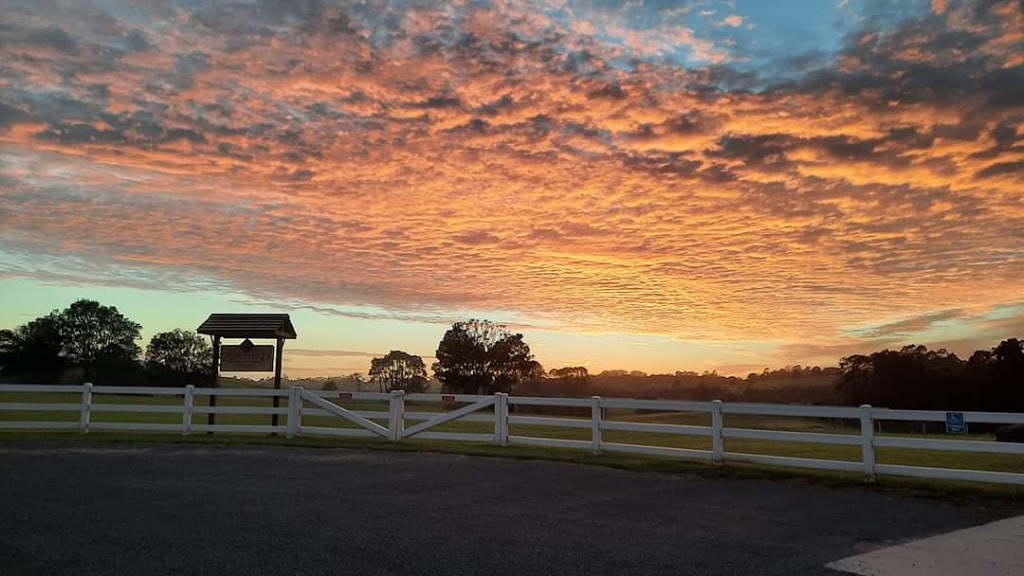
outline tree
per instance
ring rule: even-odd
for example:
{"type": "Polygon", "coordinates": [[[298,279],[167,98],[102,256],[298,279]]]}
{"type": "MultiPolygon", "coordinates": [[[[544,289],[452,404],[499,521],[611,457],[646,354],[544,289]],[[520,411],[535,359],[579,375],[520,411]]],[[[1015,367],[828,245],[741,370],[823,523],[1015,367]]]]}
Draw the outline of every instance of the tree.
{"type": "Polygon", "coordinates": [[[557,395],[564,397],[581,397],[588,396],[591,388],[591,381],[587,368],[580,366],[552,369],[548,374],[554,386],[557,395]]]}
{"type": "Polygon", "coordinates": [[[67,363],[61,356],[61,342],[52,317],[44,316],[11,330],[0,330],[0,373],[6,376],[13,376],[21,379],[48,382],[59,381],[62,372],[67,367],[67,363]]]}
{"type": "Polygon", "coordinates": [[[574,378],[584,379],[589,378],[589,373],[586,367],[580,366],[574,366],[572,367],[556,368],[549,371],[547,375],[551,378],[565,379],[574,378]]]}
{"type": "Polygon", "coordinates": [[[837,384],[838,392],[844,403],[852,405],[870,404],[875,395],[875,391],[871,389],[873,367],[872,358],[864,355],[851,355],[840,360],[841,377],[837,384]]]}
{"type": "Polygon", "coordinates": [[[402,390],[411,393],[424,392],[428,384],[426,367],[421,357],[395,350],[390,352],[382,358],[372,358],[369,373],[371,381],[377,383],[379,390],[384,391],[402,390]]]}
{"type": "Polygon", "coordinates": [[[908,345],[897,351],[887,350],[873,353],[869,356],[856,355],[841,359],[840,363],[841,377],[838,384],[838,391],[843,402],[850,404],[869,404],[893,408],[936,409],[963,409],[973,403],[973,396],[968,385],[966,363],[944,349],[932,351],[921,345],[908,345]]]}
{"type": "Polygon", "coordinates": [[[441,381],[445,390],[458,393],[479,394],[492,394],[496,392],[509,392],[519,383],[537,372],[539,365],[534,361],[528,345],[524,342],[522,334],[512,334],[505,327],[486,320],[470,320],[463,322],[457,322],[447,331],[439,344],[433,369],[436,378],[441,381]]]}
{"type": "Polygon", "coordinates": [[[141,351],[136,341],[140,339],[141,326],[125,317],[114,306],[104,306],[95,301],[82,299],[73,303],[67,308],[36,319],[13,330],[7,330],[0,334],[0,359],[5,374],[20,373],[53,381],[70,368],[80,368],[81,379],[99,383],[139,383],[143,380],[141,366],[138,361],[141,351]]]}
{"type": "Polygon", "coordinates": [[[366,377],[360,373],[351,373],[350,375],[344,378],[352,382],[351,383],[356,391],[362,391],[364,385],[367,381],[366,377]]]}
{"type": "Polygon", "coordinates": [[[145,361],[147,376],[154,384],[168,386],[183,386],[189,384],[201,384],[208,380],[212,367],[212,347],[201,335],[186,330],[176,329],[171,331],[157,334],[152,338],[146,350],[145,361]]]}
{"type": "Polygon", "coordinates": [[[136,362],[141,353],[141,349],[136,342],[140,337],[141,325],[130,320],[119,312],[116,307],[103,305],[95,301],[82,299],[73,303],[65,310],[51,314],[62,343],[62,356],[73,364],[84,366],[87,370],[98,362],[111,361],[136,362]]]}
{"type": "Polygon", "coordinates": [[[1024,342],[1015,338],[1011,338],[1001,342],[990,351],[978,350],[969,359],[967,368],[970,379],[984,399],[979,403],[1003,411],[1024,411],[1024,342]]]}
{"type": "Polygon", "coordinates": [[[538,379],[546,377],[547,375],[546,371],[541,363],[535,360],[532,360],[529,365],[528,369],[527,378],[530,379],[538,379]]]}

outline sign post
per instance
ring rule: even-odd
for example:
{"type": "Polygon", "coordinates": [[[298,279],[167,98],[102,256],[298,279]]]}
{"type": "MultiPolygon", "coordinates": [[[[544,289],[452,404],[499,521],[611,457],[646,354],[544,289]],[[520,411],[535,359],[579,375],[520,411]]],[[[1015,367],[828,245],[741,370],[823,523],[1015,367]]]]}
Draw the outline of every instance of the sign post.
{"type": "MultiPolygon", "coordinates": [[[[278,337],[277,341],[276,354],[274,364],[274,370],[275,374],[274,379],[274,386],[275,390],[279,390],[281,386],[282,363],[284,340],[278,337]]],[[[275,411],[272,415],[272,426],[276,427],[278,424],[278,415],[276,411],[279,406],[279,396],[275,395],[273,398],[273,405],[275,411]]]]}
{"type": "MultiPolygon", "coordinates": [[[[219,381],[219,372],[221,345],[221,337],[218,335],[213,335],[213,368],[211,372],[211,388],[217,388],[219,381]]],[[[208,398],[208,405],[211,409],[216,407],[216,394],[210,394],[208,398]]],[[[212,427],[215,423],[215,413],[211,410],[208,414],[208,425],[212,427]]],[[[213,430],[208,430],[207,434],[212,434],[213,430]]]]}
{"type": "MultiPolygon", "coordinates": [[[[297,335],[288,314],[249,314],[211,314],[196,331],[201,334],[210,335],[213,340],[213,363],[211,377],[211,386],[217,387],[220,371],[237,372],[274,372],[274,389],[281,389],[283,348],[285,339],[295,339],[297,335]],[[240,345],[221,346],[221,338],[237,338],[244,339],[240,345]],[[276,340],[276,345],[256,345],[249,338],[276,340]]],[[[216,395],[210,394],[209,406],[216,407],[216,395]]],[[[273,396],[273,408],[279,408],[280,400],[278,396],[273,396]]],[[[277,413],[272,413],[272,425],[277,426],[279,418],[277,413]]],[[[215,414],[211,411],[208,418],[208,424],[213,425],[215,421],[215,414]]]]}

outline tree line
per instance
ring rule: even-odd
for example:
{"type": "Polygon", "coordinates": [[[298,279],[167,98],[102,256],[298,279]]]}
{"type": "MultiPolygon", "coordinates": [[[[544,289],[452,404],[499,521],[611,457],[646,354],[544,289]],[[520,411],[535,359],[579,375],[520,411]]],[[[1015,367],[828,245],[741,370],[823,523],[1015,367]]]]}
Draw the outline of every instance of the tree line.
{"type": "MultiPolygon", "coordinates": [[[[654,398],[816,404],[874,405],[895,408],[1024,411],[1024,343],[1013,337],[988,350],[975,351],[966,361],[945,350],[931,351],[919,345],[842,358],[838,367],[792,367],[749,374],[746,378],[720,375],[712,371],[649,375],[641,371],[608,370],[592,376],[584,366],[572,366],[546,370],[534,357],[523,336],[487,319],[454,322],[439,341],[431,371],[445,393],[486,394],[501,392],[529,395],[580,397],[592,395],[654,398]]],[[[212,367],[211,343],[195,332],[179,329],[154,335],[143,353],[139,345],[141,325],[125,317],[115,307],[80,299],[63,310],[57,310],[11,330],[0,330],[0,378],[8,381],[178,386],[208,383],[212,367]]],[[[431,383],[423,358],[398,349],[371,360],[367,377],[355,373],[342,379],[360,390],[365,382],[380,391],[425,392],[431,383]]],[[[338,387],[332,379],[323,386],[338,387]]]]}
{"type": "Polygon", "coordinates": [[[920,345],[905,346],[899,350],[885,350],[867,355],[854,355],[843,358],[840,363],[841,378],[836,387],[841,403],[853,405],[866,404],[891,408],[949,410],[1024,411],[1024,341],[1010,337],[991,349],[975,351],[966,361],[944,349],[930,350],[920,345]]]}
{"type": "Polygon", "coordinates": [[[96,384],[181,386],[208,382],[212,364],[212,347],[202,336],[190,331],[178,329],[154,335],[144,352],[138,344],[141,339],[141,325],[127,318],[113,306],[105,306],[96,301],[81,299],[62,310],[57,310],[15,328],[0,330],[0,378],[31,383],[73,383],[92,382],[96,384]]]}
{"type": "MultiPolygon", "coordinates": [[[[178,329],[153,335],[144,352],[139,345],[142,326],[126,317],[114,307],[81,298],[62,310],[57,310],[15,328],[0,330],[0,376],[3,380],[31,383],[73,383],[92,382],[96,384],[178,386],[208,383],[213,368],[212,346],[204,337],[192,331],[178,329]]],[[[449,392],[490,394],[500,391],[510,392],[518,383],[535,372],[538,366],[521,334],[512,334],[503,326],[487,321],[456,322],[446,333],[437,350],[437,360],[432,367],[435,376],[449,392]]],[[[429,382],[426,367],[421,357],[401,351],[392,351],[385,356],[372,359],[368,374],[370,381],[382,391],[403,390],[410,392],[425,392],[429,382]]]]}
{"type": "MultiPolygon", "coordinates": [[[[607,370],[592,377],[584,366],[572,366],[546,371],[533,357],[521,334],[512,334],[502,326],[486,321],[457,322],[447,331],[437,349],[433,372],[446,392],[491,394],[495,392],[514,392],[521,395],[581,397],[592,395],[652,398],[814,404],[871,405],[894,408],[954,410],[1024,411],[1024,342],[1016,338],[1006,339],[990,350],[977,350],[966,361],[943,349],[932,351],[921,345],[906,346],[899,350],[884,350],[867,355],[844,356],[838,367],[792,367],[749,374],[746,378],[719,375],[713,371],[648,375],[639,371],[607,370]]],[[[417,382],[425,382],[426,370],[421,358],[413,356],[414,364],[404,371],[416,375],[417,382]]],[[[380,361],[394,374],[394,363],[408,362],[405,352],[393,352],[380,361]]],[[[381,390],[407,388],[392,377],[381,390]]]]}

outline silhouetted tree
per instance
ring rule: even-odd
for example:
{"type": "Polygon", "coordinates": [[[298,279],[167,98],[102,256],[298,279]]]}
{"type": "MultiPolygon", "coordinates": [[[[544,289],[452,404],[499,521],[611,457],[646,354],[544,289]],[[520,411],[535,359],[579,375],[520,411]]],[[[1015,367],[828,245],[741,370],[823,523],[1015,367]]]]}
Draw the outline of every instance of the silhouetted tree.
{"type": "Polygon", "coordinates": [[[403,390],[410,393],[425,392],[428,383],[426,367],[421,357],[409,354],[403,351],[392,351],[383,357],[372,359],[369,374],[371,381],[377,383],[380,391],[403,390]]]}
{"type": "Polygon", "coordinates": [[[436,378],[441,381],[445,390],[458,393],[479,394],[492,394],[496,392],[509,392],[519,383],[537,372],[539,365],[534,361],[528,345],[524,342],[522,334],[512,334],[503,326],[484,320],[470,320],[465,322],[457,322],[447,331],[439,344],[433,369],[436,378]]]}
{"type": "Polygon", "coordinates": [[[345,377],[344,379],[350,382],[353,388],[357,391],[362,391],[363,385],[367,383],[367,378],[363,374],[359,373],[351,373],[350,375],[345,377]]]}
{"type": "Polygon", "coordinates": [[[130,320],[119,312],[116,307],[102,305],[98,302],[84,299],[75,302],[62,311],[51,314],[62,343],[62,356],[73,364],[89,367],[102,359],[129,362],[136,362],[141,353],[141,349],[136,342],[140,337],[141,325],[130,320]]]}
{"type": "Polygon", "coordinates": [[[553,369],[548,372],[549,379],[555,390],[556,395],[564,397],[584,397],[590,395],[591,381],[588,371],[585,367],[578,366],[553,369]]]}
{"type": "Polygon", "coordinates": [[[840,360],[841,377],[837,387],[842,401],[847,404],[856,405],[868,404],[879,394],[872,388],[873,382],[873,365],[871,357],[863,355],[851,355],[840,360]]]}
{"type": "Polygon", "coordinates": [[[977,404],[988,406],[998,410],[1024,411],[1024,342],[1012,337],[1001,342],[991,350],[980,350],[973,353],[967,364],[968,373],[973,387],[982,400],[977,404]]]}
{"type": "Polygon", "coordinates": [[[172,331],[156,334],[146,348],[145,363],[147,378],[156,385],[167,386],[201,385],[208,380],[212,364],[212,348],[208,341],[198,334],[186,330],[176,329],[172,331]]]}
{"type": "Polygon", "coordinates": [[[1017,411],[1024,411],[1024,342],[1012,337],[1002,342],[991,351],[994,360],[993,381],[992,387],[994,395],[1005,402],[1006,408],[1017,411]]]}
{"type": "Polygon", "coordinates": [[[856,355],[843,358],[840,364],[841,375],[838,387],[841,401],[848,404],[869,404],[894,408],[938,409],[1023,410],[1024,406],[1019,395],[1024,381],[1024,363],[1016,358],[1024,357],[1020,344],[1015,338],[1003,342],[991,351],[976,351],[966,363],[945,350],[930,351],[924,346],[906,346],[899,351],[885,350],[867,355],[856,355]]]}
{"type": "Polygon", "coordinates": [[[142,351],[136,342],[140,337],[141,326],[125,317],[114,306],[104,306],[95,301],[82,299],[73,303],[67,308],[37,319],[13,330],[4,331],[0,338],[5,373],[21,371],[35,374],[39,377],[53,378],[53,374],[73,368],[82,370],[78,381],[87,380],[97,383],[137,384],[143,381],[142,367],[138,360],[142,351]]]}
{"type": "Polygon", "coordinates": [[[58,382],[64,369],[68,366],[67,361],[61,357],[61,341],[52,316],[45,316],[31,321],[12,330],[0,330],[0,373],[7,377],[17,377],[25,381],[58,382]]]}
{"type": "Polygon", "coordinates": [[[528,367],[527,372],[527,379],[537,379],[546,377],[547,374],[546,371],[541,363],[535,360],[531,360],[528,367]]]}

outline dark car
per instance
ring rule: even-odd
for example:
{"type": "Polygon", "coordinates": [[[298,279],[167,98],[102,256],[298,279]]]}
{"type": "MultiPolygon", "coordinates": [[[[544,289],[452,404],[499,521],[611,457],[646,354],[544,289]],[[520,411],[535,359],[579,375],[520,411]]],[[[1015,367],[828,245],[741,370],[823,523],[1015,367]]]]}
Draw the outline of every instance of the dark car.
{"type": "Polygon", "coordinates": [[[1002,442],[1011,442],[1024,443],[1024,424],[1015,424],[999,427],[996,431],[996,440],[1002,442]]]}

